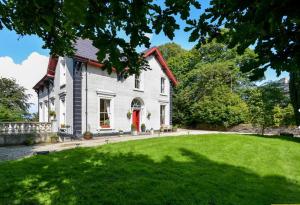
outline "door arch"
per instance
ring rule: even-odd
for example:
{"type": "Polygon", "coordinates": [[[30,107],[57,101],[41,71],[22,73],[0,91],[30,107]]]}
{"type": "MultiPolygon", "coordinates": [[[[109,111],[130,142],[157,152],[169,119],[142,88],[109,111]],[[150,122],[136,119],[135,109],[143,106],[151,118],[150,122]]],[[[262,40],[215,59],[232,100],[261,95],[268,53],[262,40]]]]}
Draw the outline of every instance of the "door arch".
{"type": "Polygon", "coordinates": [[[140,131],[142,112],[143,106],[144,108],[144,104],[142,100],[143,99],[138,98],[134,98],[131,103],[132,117],[132,125],[133,123],[136,127],[138,132],[140,131]]]}

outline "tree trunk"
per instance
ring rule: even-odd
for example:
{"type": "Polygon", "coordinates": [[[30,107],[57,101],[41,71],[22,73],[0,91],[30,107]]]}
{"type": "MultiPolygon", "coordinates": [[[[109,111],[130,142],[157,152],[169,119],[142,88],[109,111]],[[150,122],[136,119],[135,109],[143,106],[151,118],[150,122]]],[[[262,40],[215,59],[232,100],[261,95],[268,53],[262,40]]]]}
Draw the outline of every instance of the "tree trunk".
{"type": "Polygon", "coordinates": [[[298,70],[290,72],[289,90],[290,94],[291,102],[293,106],[294,110],[295,118],[295,120],[298,127],[300,124],[300,111],[299,113],[300,105],[300,70],[298,70]]]}

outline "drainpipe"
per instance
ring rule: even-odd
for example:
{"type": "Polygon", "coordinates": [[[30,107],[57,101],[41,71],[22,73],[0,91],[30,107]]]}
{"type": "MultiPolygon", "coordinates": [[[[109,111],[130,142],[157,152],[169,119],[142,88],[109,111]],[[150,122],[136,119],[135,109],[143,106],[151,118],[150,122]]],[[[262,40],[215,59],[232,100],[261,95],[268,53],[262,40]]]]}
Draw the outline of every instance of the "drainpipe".
{"type": "Polygon", "coordinates": [[[88,131],[88,109],[87,111],[88,105],[88,80],[87,76],[88,78],[87,71],[88,73],[87,67],[87,63],[85,63],[86,73],[85,79],[86,81],[85,91],[86,97],[85,95],[86,100],[86,104],[85,109],[86,113],[85,111],[86,117],[85,115],[86,119],[85,125],[86,127],[86,131],[88,131]]]}
{"type": "Polygon", "coordinates": [[[50,101],[49,103],[50,98],[49,95],[50,97],[49,88],[50,82],[48,81],[47,87],[48,101],[47,100],[48,106],[48,112],[47,117],[48,115],[48,120],[47,120],[49,124],[50,120],[49,112],[50,106],[50,101]]]}
{"type": "Polygon", "coordinates": [[[40,89],[39,87],[37,91],[38,99],[38,114],[37,112],[38,118],[38,123],[40,120],[40,114],[39,116],[40,112],[40,106],[39,102],[40,104],[39,95],[40,89]]]}

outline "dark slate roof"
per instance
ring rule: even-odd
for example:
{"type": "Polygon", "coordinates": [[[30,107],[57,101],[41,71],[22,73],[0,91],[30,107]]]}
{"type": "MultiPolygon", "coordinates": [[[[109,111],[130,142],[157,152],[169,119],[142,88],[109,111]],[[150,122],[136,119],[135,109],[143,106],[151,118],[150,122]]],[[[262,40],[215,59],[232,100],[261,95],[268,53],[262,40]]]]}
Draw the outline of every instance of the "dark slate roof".
{"type": "Polygon", "coordinates": [[[75,44],[74,46],[76,51],[75,54],[77,56],[78,56],[92,60],[93,60],[97,61],[97,57],[96,54],[98,51],[98,49],[92,45],[92,41],[88,39],[78,39],[75,44]]]}
{"type": "MultiPolygon", "coordinates": [[[[75,51],[76,49],[75,55],[78,56],[92,60],[93,60],[97,61],[97,57],[96,53],[98,52],[98,49],[92,45],[92,40],[86,39],[81,39],[81,38],[77,40],[75,44],[75,51]]],[[[150,47],[150,48],[143,51],[140,53],[144,53],[144,54],[151,50],[151,49],[155,47],[150,47]]]]}

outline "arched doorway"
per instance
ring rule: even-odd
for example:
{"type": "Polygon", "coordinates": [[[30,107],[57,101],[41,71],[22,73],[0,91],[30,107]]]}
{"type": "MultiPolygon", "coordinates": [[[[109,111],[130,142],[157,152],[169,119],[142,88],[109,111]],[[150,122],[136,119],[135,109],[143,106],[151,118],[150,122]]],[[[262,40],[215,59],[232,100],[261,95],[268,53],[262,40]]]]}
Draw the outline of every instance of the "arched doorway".
{"type": "Polygon", "coordinates": [[[138,132],[140,131],[141,119],[141,114],[143,105],[143,101],[142,100],[138,98],[134,98],[131,103],[132,115],[132,125],[133,123],[136,127],[138,132]]]}

